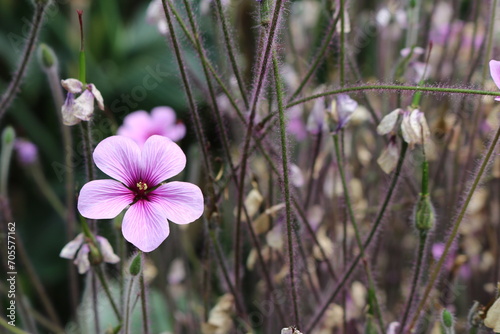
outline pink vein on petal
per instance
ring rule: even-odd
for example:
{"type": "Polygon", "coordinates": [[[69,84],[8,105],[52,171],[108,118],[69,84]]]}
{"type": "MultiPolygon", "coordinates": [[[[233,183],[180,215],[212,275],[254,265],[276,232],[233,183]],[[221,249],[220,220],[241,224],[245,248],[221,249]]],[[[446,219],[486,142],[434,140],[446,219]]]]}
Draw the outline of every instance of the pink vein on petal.
{"type": "Polygon", "coordinates": [[[136,182],[140,179],[140,159],[141,153],[139,147],[132,139],[121,136],[111,136],[100,142],[95,149],[93,155],[96,166],[102,171],[111,177],[120,181],[130,187],[135,186],[136,182]]]}
{"type": "Polygon", "coordinates": [[[78,200],[78,209],[82,216],[92,219],[111,219],[117,216],[128,205],[132,203],[134,199],[134,194],[122,184],[114,180],[97,180],[86,183],[81,189],[78,200]]]}
{"type": "Polygon", "coordinates": [[[125,214],[122,225],[122,232],[125,239],[144,252],[150,252],[155,249],[166,239],[169,234],[169,227],[164,210],[159,203],[151,202],[144,200],[140,200],[129,208],[125,214]]]}
{"type": "Polygon", "coordinates": [[[176,182],[170,182],[161,186],[150,193],[150,200],[161,204],[166,212],[166,218],[175,223],[180,224],[186,224],[192,222],[197,219],[202,215],[204,208],[204,202],[203,195],[199,187],[193,184],[185,182],[176,182]]]}
{"type": "Polygon", "coordinates": [[[154,186],[180,173],[184,168],[186,164],[186,157],[180,147],[171,140],[166,137],[154,135],[147,140],[142,149],[142,164],[143,168],[142,173],[142,179],[149,185],[154,186]]]}

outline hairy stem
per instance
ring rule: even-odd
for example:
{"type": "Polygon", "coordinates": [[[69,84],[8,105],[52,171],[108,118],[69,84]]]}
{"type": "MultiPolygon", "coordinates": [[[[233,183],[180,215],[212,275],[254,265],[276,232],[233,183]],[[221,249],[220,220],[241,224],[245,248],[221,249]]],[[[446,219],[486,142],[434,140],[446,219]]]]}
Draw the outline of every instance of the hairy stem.
{"type": "Polygon", "coordinates": [[[476,189],[480,183],[480,181],[489,163],[490,159],[494,152],[500,136],[500,126],[497,130],[483,159],[479,169],[474,177],[472,185],[468,192],[466,199],[462,206],[454,223],[452,231],[448,238],[443,252],[439,261],[433,266],[429,280],[427,283],[422,299],[418,305],[409,327],[410,332],[415,327],[418,321],[420,313],[422,312],[425,307],[431,291],[438,278],[442,268],[458,232],[460,225],[464,218],[469,204],[476,189]]]}
{"type": "Polygon", "coordinates": [[[234,52],[233,48],[233,44],[230,36],[226,17],[223,11],[221,0],[216,0],[215,2],[219,19],[220,20],[224,36],[224,40],[226,48],[228,52],[230,62],[238,84],[244,103],[246,109],[249,107],[243,80],[240,73],[237,62],[234,52]]]}
{"type": "MultiPolygon", "coordinates": [[[[144,279],[144,266],[141,266],[141,271],[139,281],[140,285],[141,307],[142,312],[143,328],[143,334],[149,334],[149,323],[147,307],[146,285],[144,279]]],[[[144,253],[141,252],[142,262],[145,263],[145,257],[144,253]]]]}
{"type": "MultiPolygon", "coordinates": [[[[360,256],[363,260],[365,257],[365,248],[362,241],[360,234],[359,229],[354,213],[348,187],[342,160],[342,155],[340,149],[338,134],[334,134],[333,137],[337,162],[338,167],[344,192],[344,196],[346,203],[350,219],[354,229],[355,233],[356,240],[360,249],[360,256]]],[[[379,304],[378,299],[375,292],[374,293],[375,315],[377,316],[378,322],[382,332],[383,332],[385,328],[381,313],[379,304]]],[[[364,266],[367,276],[369,285],[372,290],[375,291],[375,285],[373,281],[373,276],[370,268],[367,262],[364,260],[364,266]]]]}
{"type": "Polygon", "coordinates": [[[121,321],[122,320],[121,315],[115,302],[111,294],[106,278],[105,278],[102,270],[100,266],[95,266],[94,269],[101,284],[109,301],[116,316],[119,321],[121,321]]]}
{"type": "Polygon", "coordinates": [[[288,101],[291,101],[300,94],[303,89],[311,77],[315,72],[323,59],[324,56],[327,51],[332,39],[334,33],[336,28],[337,23],[340,18],[340,15],[337,15],[332,21],[329,26],[329,28],[324,39],[320,49],[312,63],[312,64],[307,73],[300,83],[298,87],[291,95],[288,101]]]}
{"type": "Polygon", "coordinates": [[[215,196],[212,167],[207,147],[207,141],[202,128],[200,116],[196,104],[189,80],[188,79],[185,66],[177,36],[176,35],[171,14],[171,10],[174,6],[170,0],[162,0],[163,7],[169,28],[169,34],[171,38],[172,44],[179,69],[191,112],[191,117],[195,127],[195,132],[202,151],[203,161],[209,181],[208,188],[209,193],[211,210],[213,210],[213,205],[215,205],[215,196]]]}
{"type": "Polygon", "coordinates": [[[19,66],[14,75],[7,89],[0,99],[0,120],[4,116],[18,92],[32,55],[35,50],[35,46],[42,24],[46,7],[49,2],[47,1],[36,1],[35,9],[33,17],[30,31],[28,35],[27,42],[24,49],[19,66]]]}
{"type": "MultiPolygon", "coordinates": [[[[369,234],[364,243],[364,249],[368,248],[381,223],[386,210],[391,199],[401,172],[408,145],[403,141],[402,147],[397,166],[387,193],[381,208],[369,234]]],[[[334,288],[333,291],[321,306],[318,312],[313,317],[306,327],[304,332],[307,333],[311,332],[314,327],[318,324],[321,318],[331,303],[342,289],[356,268],[361,258],[361,253],[353,261],[334,288]]]]}
{"type": "Polygon", "coordinates": [[[293,248],[293,238],[292,233],[293,227],[289,185],[289,173],[287,151],[287,147],[286,124],[284,112],[285,112],[283,100],[283,90],[282,81],[280,76],[277,56],[275,50],[272,58],[273,64],[276,96],[278,104],[280,129],[283,176],[283,183],[285,204],[286,216],[287,235],[289,259],[289,272],[293,304],[294,318],[295,324],[300,327],[300,320],[299,316],[296,286],[295,280],[293,248]]]}

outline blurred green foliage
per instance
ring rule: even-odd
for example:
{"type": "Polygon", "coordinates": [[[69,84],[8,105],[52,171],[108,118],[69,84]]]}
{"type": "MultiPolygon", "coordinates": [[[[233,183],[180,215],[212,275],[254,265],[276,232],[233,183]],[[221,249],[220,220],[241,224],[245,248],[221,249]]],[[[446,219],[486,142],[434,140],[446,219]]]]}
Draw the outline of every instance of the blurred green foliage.
{"type": "MultiPolygon", "coordinates": [[[[87,80],[96,85],[103,95],[105,103],[119,126],[125,115],[136,110],[151,110],[154,106],[165,105],[172,106],[177,112],[179,118],[189,125],[183,89],[177,74],[177,66],[165,40],[145,19],[146,11],[149,1],[120,1],[116,0],[90,1],[55,0],[48,9],[39,40],[53,48],[58,58],[58,67],[62,79],[78,76],[79,31],[76,10],[84,8],[85,45],[87,57],[87,80]],[[162,74],[154,89],[144,89],[143,79],[158,68],[162,74]],[[126,96],[132,96],[130,104],[125,103],[126,96]]],[[[60,312],[63,319],[69,316],[67,304],[67,261],[58,256],[66,240],[62,236],[65,224],[39,192],[28,172],[14,158],[10,178],[10,198],[19,236],[24,240],[30,257],[60,312]]],[[[49,183],[63,201],[64,195],[64,185],[51,165],[53,162],[64,163],[64,148],[57,114],[59,110],[54,104],[47,78],[34,54],[19,94],[1,122],[0,129],[9,124],[15,128],[18,136],[31,140],[37,145],[41,164],[49,183]]],[[[19,61],[30,26],[33,10],[32,2],[28,1],[0,0],[0,93],[5,90],[19,61]]],[[[186,47],[186,57],[194,64],[189,64],[193,74],[200,73],[191,49],[186,47]]],[[[75,171],[77,178],[76,189],[80,188],[83,181],[83,164],[79,164],[75,171]]],[[[109,127],[100,127],[95,140],[98,141],[112,134],[109,127]]],[[[80,137],[78,127],[73,127],[74,151],[78,153],[80,137]]],[[[22,276],[19,282],[29,296],[31,287],[22,276]]],[[[105,124],[103,114],[96,114],[95,124],[105,124]]],[[[188,133],[184,146],[195,139],[188,133]]],[[[206,40],[209,44],[213,37],[207,36],[206,40]]]]}

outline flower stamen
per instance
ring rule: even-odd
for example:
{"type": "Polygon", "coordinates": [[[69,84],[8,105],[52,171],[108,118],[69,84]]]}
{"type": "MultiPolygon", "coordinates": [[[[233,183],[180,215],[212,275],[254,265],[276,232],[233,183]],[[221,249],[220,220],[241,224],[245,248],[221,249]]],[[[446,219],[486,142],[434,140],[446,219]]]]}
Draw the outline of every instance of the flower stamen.
{"type": "Polygon", "coordinates": [[[147,184],[145,182],[141,181],[136,184],[137,188],[141,191],[146,191],[148,188],[147,184]]]}

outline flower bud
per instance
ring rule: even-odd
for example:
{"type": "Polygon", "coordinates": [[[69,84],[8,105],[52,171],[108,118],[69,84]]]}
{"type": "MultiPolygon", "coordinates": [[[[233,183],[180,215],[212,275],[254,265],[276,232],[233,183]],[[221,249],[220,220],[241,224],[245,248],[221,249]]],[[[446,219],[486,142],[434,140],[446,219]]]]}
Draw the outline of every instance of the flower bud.
{"type": "Polygon", "coordinates": [[[427,231],[433,228],[435,220],[434,208],[432,204],[428,195],[425,196],[421,194],[418,203],[415,209],[415,224],[416,228],[420,231],[427,231]]]}
{"type": "Polygon", "coordinates": [[[57,58],[52,48],[47,45],[43,43],[41,43],[38,49],[38,59],[41,65],[44,70],[48,70],[56,66],[57,62],[57,58]]]}
{"type": "Polygon", "coordinates": [[[454,320],[453,316],[447,309],[443,309],[441,316],[441,321],[442,323],[445,328],[450,328],[450,329],[454,327],[454,320]]]}
{"type": "Polygon", "coordinates": [[[129,267],[129,271],[132,276],[135,276],[139,274],[141,270],[141,253],[138,253],[131,262],[129,267]]]}
{"type": "Polygon", "coordinates": [[[7,187],[8,181],[9,169],[13,148],[16,135],[14,130],[11,126],[7,126],[2,133],[2,141],[0,149],[0,194],[7,195],[7,187]]]}
{"type": "Polygon", "coordinates": [[[7,145],[13,143],[16,135],[14,130],[13,127],[9,126],[7,127],[6,127],[2,133],[2,143],[3,145],[7,145]]]}

